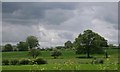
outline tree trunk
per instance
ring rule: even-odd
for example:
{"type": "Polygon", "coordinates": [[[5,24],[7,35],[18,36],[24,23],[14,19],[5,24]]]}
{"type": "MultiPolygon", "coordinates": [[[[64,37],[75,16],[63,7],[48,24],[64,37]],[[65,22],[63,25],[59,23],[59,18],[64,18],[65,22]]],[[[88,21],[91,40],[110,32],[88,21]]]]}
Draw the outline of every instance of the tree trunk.
{"type": "Polygon", "coordinates": [[[88,50],[87,54],[87,58],[90,58],[90,54],[88,50]]]}
{"type": "Polygon", "coordinates": [[[90,47],[88,45],[87,50],[87,58],[90,58],[90,50],[89,49],[90,47]]]}

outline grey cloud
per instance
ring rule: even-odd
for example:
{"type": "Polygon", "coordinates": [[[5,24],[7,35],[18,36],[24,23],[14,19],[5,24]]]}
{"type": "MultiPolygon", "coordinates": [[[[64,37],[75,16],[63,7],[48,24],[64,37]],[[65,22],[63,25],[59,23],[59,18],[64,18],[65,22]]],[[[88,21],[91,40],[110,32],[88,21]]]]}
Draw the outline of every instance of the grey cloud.
{"type": "Polygon", "coordinates": [[[76,36],[77,38],[77,35],[87,29],[91,29],[95,32],[97,32],[104,37],[109,40],[109,44],[110,43],[116,44],[117,42],[117,19],[117,3],[96,3],[90,2],[86,3],[82,2],[74,3],[54,3],[50,2],[44,3],[39,2],[41,3],[3,3],[3,42],[7,42],[9,41],[13,42],[17,42],[21,40],[25,40],[26,37],[30,35],[34,35],[37,36],[40,41],[41,46],[50,46],[63,45],[65,41],[69,40],[73,41],[76,36]]]}
{"type": "MultiPolygon", "coordinates": [[[[44,2],[46,3],[42,2],[43,3],[39,2],[41,3],[34,2],[36,3],[23,3],[25,2],[21,3],[22,2],[18,3],[17,2],[13,3],[6,2],[2,4],[3,10],[2,9],[3,13],[3,21],[10,22],[13,24],[17,24],[17,21],[19,25],[20,24],[19,22],[23,23],[21,24],[26,24],[30,23],[37,24],[40,20],[41,22],[40,18],[43,21],[49,20],[50,21],[54,24],[55,21],[54,22],[54,17],[53,19],[51,18],[46,18],[44,16],[46,14],[44,14],[46,10],[59,9],[65,9],[70,10],[75,9],[76,4],[79,4],[77,3],[48,3],[44,2]],[[36,21],[31,22],[30,20],[32,20],[32,19],[36,21]],[[46,19],[44,20],[42,19],[43,18],[44,18],[46,19]],[[33,23],[34,22],[36,23],[33,23]]],[[[64,17],[60,16],[58,16],[59,18],[56,17],[55,19],[56,19],[56,23],[57,21],[58,23],[62,21],[63,21],[64,17]]],[[[65,15],[64,13],[63,15],[65,15]]]]}
{"type": "Polygon", "coordinates": [[[5,23],[4,24],[2,27],[2,40],[3,44],[5,42],[15,42],[24,41],[25,40],[27,36],[33,35],[37,36],[37,29],[36,31],[37,28],[31,26],[19,25],[13,25],[5,23]]]}
{"type": "Polygon", "coordinates": [[[58,34],[60,37],[68,40],[72,40],[74,38],[73,33],[68,32],[65,32],[58,34]]]}
{"type": "Polygon", "coordinates": [[[74,14],[72,10],[67,10],[59,9],[55,9],[53,10],[47,10],[46,9],[45,14],[44,18],[40,21],[43,22],[45,24],[54,24],[58,25],[68,20],[72,17],[74,16],[74,14]]]}

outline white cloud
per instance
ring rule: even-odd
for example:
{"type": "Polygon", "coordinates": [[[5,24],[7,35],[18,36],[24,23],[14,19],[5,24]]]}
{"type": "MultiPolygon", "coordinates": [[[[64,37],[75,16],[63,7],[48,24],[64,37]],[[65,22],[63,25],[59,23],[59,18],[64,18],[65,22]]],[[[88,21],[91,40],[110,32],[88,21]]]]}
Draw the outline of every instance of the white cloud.
{"type": "MultiPolygon", "coordinates": [[[[47,29],[43,26],[40,25],[39,28],[39,38],[41,46],[45,46],[43,45],[48,46],[52,46],[63,45],[66,40],[67,42],[67,38],[66,38],[60,34],[68,33],[72,33],[68,31],[66,31],[62,30],[64,31],[60,30],[48,29],[47,29]]],[[[73,36],[72,35],[72,37],[73,37],[73,36]]],[[[69,37],[68,36],[68,38],[69,38],[69,37]]]]}
{"type": "Polygon", "coordinates": [[[114,26],[115,25],[117,24],[112,24],[108,22],[97,19],[93,19],[95,20],[92,20],[93,28],[93,30],[97,32],[108,40],[109,43],[118,44],[118,29],[115,29],[114,26]]]}

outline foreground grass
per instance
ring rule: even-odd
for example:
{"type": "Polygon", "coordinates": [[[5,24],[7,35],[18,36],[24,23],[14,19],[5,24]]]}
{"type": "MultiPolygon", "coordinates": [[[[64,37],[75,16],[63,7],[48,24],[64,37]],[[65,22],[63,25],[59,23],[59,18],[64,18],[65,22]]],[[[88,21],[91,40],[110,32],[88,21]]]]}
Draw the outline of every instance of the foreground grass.
{"type": "Polygon", "coordinates": [[[118,68],[117,64],[106,64],[108,65],[102,64],[47,64],[43,65],[26,65],[14,66],[10,65],[12,66],[3,66],[2,69],[5,70],[117,70],[118,68]]]}

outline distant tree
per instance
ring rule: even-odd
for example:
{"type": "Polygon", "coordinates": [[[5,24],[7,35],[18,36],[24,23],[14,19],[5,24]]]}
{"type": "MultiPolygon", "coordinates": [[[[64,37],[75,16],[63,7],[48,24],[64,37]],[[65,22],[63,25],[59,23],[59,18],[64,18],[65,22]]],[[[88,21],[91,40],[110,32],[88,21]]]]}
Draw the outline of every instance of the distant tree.
{"type": "Polygon", "coordinates": [[[68,42],[65,42],[64,46],[65,44],[65,48],[72,48],[72,46],[73,46],[71,41],[66,41],[68,42]]]}
{"type": "Polygon", "coordinates": [[[27,51],[28,50],[28,46],[26,42],[19,42],[17,45],[18,50],[21,51],[27,51]]]}
{"type": "Polygon", "coordinates": [[[39,42],[37,38],[38,37],[32,36],[28,36],[26,40],[27,43],[29,48],[31,49],[39,46],[39,42]]]}
{"type": "Polygon", "coordinates": [[[34,58],[38,57],[41,53],[40,52],[40,51],[36,49],[32,49],[29,51],[29,55],[33,57],[34,58]]]}
{"type": "Polygon", "coordinates": [[[4,47],[3,51],[13,51],[13,48],[11,44],[6,44],[4,47]]]}
{"type": "Polygon", "coordinates": [[[64,49],[64,46],[57,46],[54,48],[59,49],[64,49]]]}
{"type": "Polygon", "coordinates": [[[52,57],[53,55],[54,59],[59,58],[57,57],[62,55],[62,53],[56,49],[54,49],[51,55],[52,57]]]}
{"type": "Polygon", "coordinates": [[[106,47],[107,45],[107,40],[106,40],[98,34],[94,32],[91,31],[93,30],[85,30],[84,33],[79,35],[78,38],[75,39],[74,46],[76,49],[76,53],[78,54],[82,53],[86,53],[88,58],[90,57],[90,54],[94,52],[95,53],[100,52],[104,52],[102,48],[102,47],[106,47]]]}
{"type": "Polygon", "coordinates": [[[120,44],[119,43],[118,48],[120,48],[120,44]]]}
{"type": "Polygon", "coordinates": [[[113,44],[109,44],[109,48],[113,48],[115,46],[113,44]]]}

